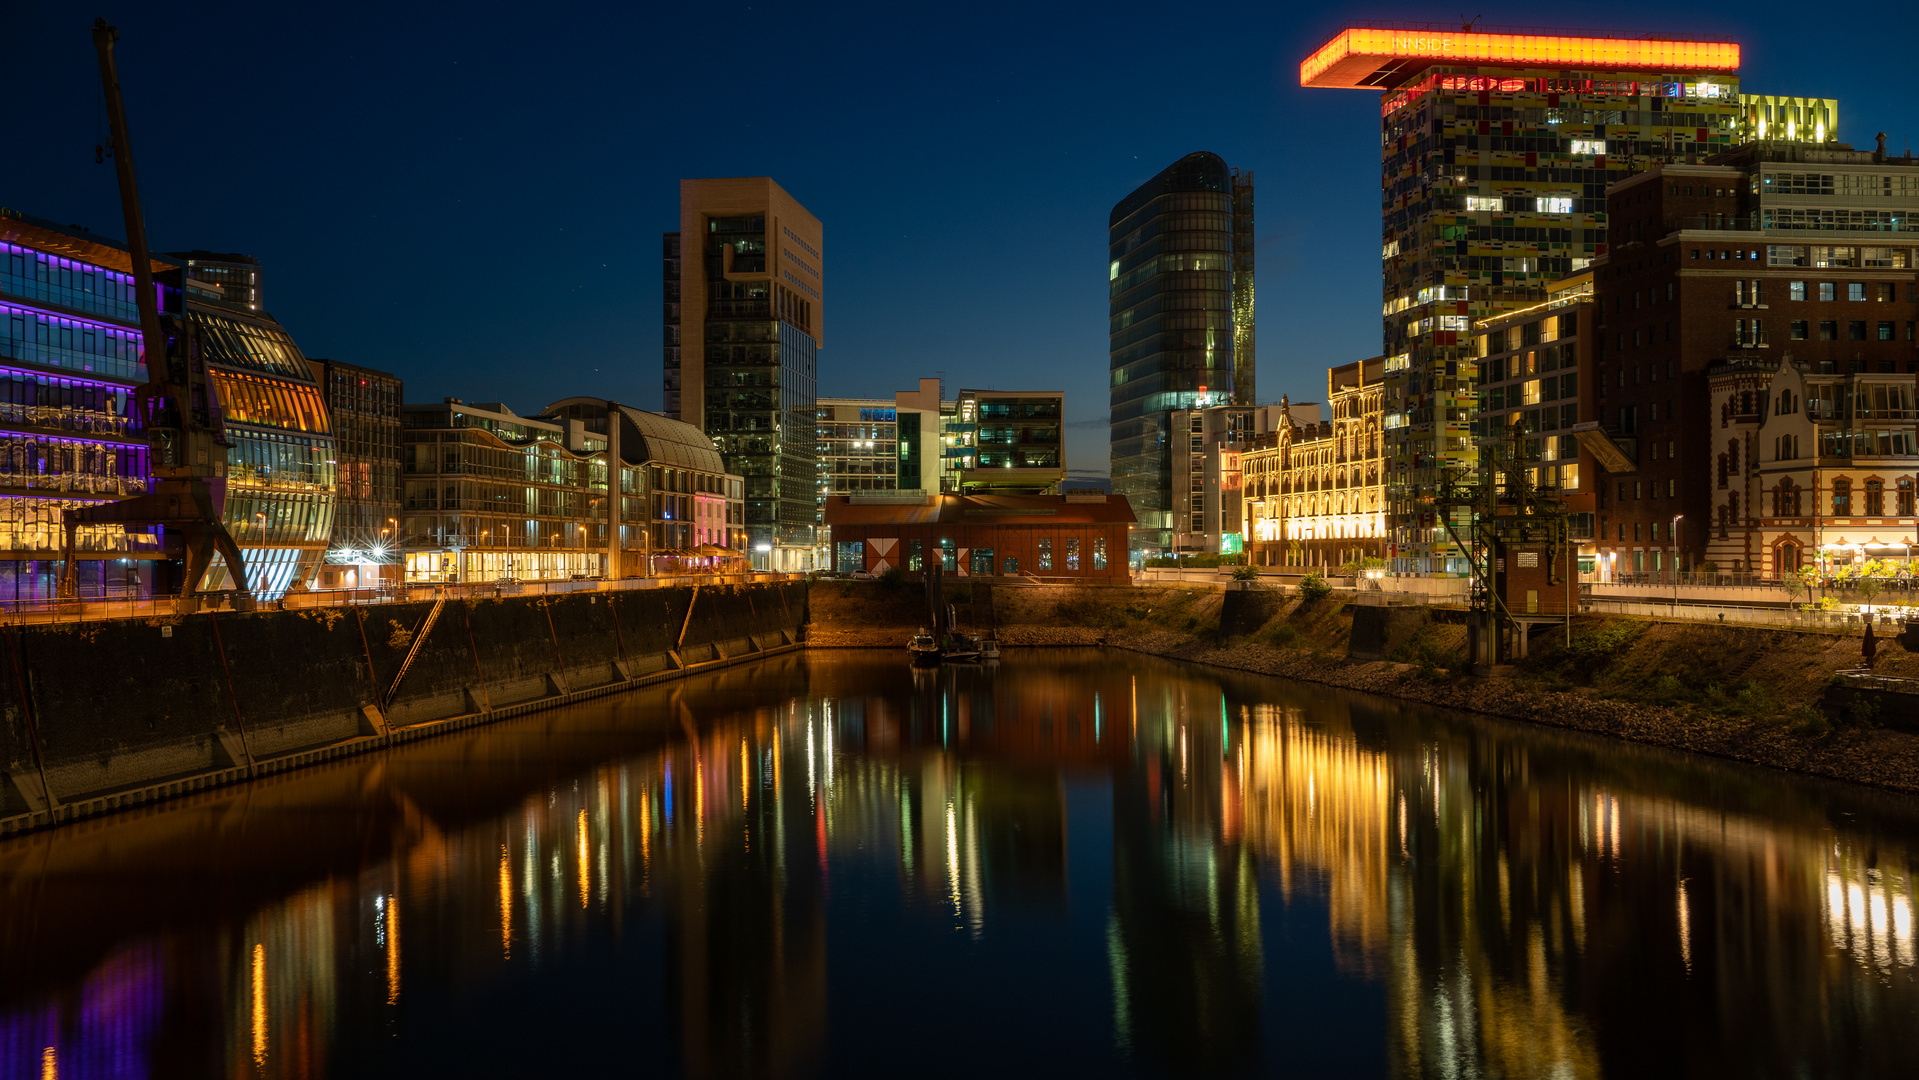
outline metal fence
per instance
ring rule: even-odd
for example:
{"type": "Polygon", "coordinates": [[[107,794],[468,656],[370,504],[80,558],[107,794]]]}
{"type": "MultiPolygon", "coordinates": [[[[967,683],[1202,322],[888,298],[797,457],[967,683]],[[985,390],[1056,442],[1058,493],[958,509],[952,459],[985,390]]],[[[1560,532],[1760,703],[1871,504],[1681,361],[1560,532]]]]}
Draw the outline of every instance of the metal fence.
{"type": "MultiPolygon", "coordinates": [[[[695,585],[732,585],[803,580],[804,575],[767,573],[662,576],[605,580],[534,581],[397,585],[390,587],[298,592],[259,606],[263,609],[295,610],[433,600],[443,596],[449,599],[477,599],[679,587],[695,585]]],[[[171,617],[175,612],[175,597],[111,595],[68,600],[0,601],[0,624],[13,625],[75,623],[118,619],[171,617]]],[[[202,593],[201,611],[232,611],[235,592],[202,593]]]]}

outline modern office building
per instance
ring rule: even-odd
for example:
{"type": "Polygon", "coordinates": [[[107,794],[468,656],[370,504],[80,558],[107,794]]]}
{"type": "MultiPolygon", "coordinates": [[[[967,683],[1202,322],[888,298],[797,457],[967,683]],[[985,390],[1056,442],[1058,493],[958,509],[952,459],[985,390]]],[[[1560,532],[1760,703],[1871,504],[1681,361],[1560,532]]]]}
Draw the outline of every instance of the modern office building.
{"type": "Polygon", "coordinates": [[[236,253],[217,253],[201,250],[170,253],[168,257],[184,265],[190,282],[188,286],[189,295],[220,300],[241,310],[258,313],[263,310],[263,285],[260,265],[254,257],[236,253]]]}
{"type": "Polygon", "coordinates": [[[1615,185],[1607,205],[1616,240],[1594,266],[1595,328],[1592,336],[1595,430],[1580,433],[1606,470],[1599,492],[1598,546],[1621,573],[1689,569],[1709,560],[1720,572],[1781,576],[1801,567],[1903,552],[1915,525],[1900,494],[1915,478],[1913,375],[1919,363],[1919,158],[1889,156],[1881,145],[1876,151],[1786,143],[1750,144],[1695,164],[1663,164],[1615,185]]]}
{"type": "Polygon", "coordinates": [[[813,561],[817,515],[816,418],[817,349],[823,344],[823,231],[820,222],[769,177],[682,180],[679,231],[664,235],[665,280],[664,411],[715,438],[731,472],[745,476],[747,525],[757,566],[778,569],[806,569],[813,561]]]}
{"type": "Polygon", "coordinates": [[[1296,406],[1284,398],[1269,431],[1260,433],[1255,448],[1242,454],[1245,514],[1251,564],[1261,566],[1332,567],[1387,555],[1383,441],[1384,357],[1376,357],[1330,368],[1327,372],[1326,419],[1320,419],[1320,406],[1296,406]]]}
{"type": "Polygon", "coordinates": [[[622,460],[621,550],[632,549],[642,540],[649,559],[644,568],[621,558],[617,567],[609,548],[607,574],[623,576],[740,569],[750,548],[744,509],[744,478],[727,472],[714,440],[692,426],[662,415],[595,398],[573,397],[548,405],[541,418],[580,422],[587,433],[604,439],[607,451],[622,460]]]}
{"type": "Polygon", "coordinates": [[[331,536],[316,587],[321,589],[362,588],[399,582],[402,562],[398,535],[403,506],[401,498],[401,410],[404,399],[404,383],[398,375],[339,361],[309,358],[329,412],[337,453],[335,509],[331,536]]]}
{"type": "MultiPolygon", "coordinates": [[[[146,377],[130,257],[121,243],[61,225],[0,211],[0,495],[0,604],[54,599],[62,571],[62,511],[144,493],[150,481],[150,447],[129,424],[129,395],[146,377]]],[[[153,588],[153,564],[162,557],[153,538],[112,524],[80,527],[76,537],[77,580],[81,597],[144,595],[153,588]]],[[[178,269],[156,258],[155,272],[178,269]]]]}
{"type": "MultiPolygon", "coordinates": [[[[121,244],[71,228],[11,215],[0,220],[7,264],[0,268],[0,296],[6,307],[0,417],[8,447],[0,466],[19,490],[0,513],[9,558],[0,559],[0,593],[23,599],[50,597],[55,588],[62,510],[143,493],[149,482],[150,447],[129,425],[128,395],[146,379],[129,258],[121,244]]],[[[220,256],[224,265],[249,267],[251,293],[230,300],[224,287],[198,278],[182,259],[153,259],[163,314],[180,320],[189,352],[205,365],[227,456],[222,519],[247,560],[253,594],[267,600],[315,580],[332,526],[336,454],[327,411],[308,363],[284,328],[257,309],[258,265],[244,256],[220,256]]],[[[178,563],[162,555],[162,534],[102,524],[77,530],[78,583],[81,595],[178,592],[178,563]]],[[[224,560],[216,557],[200,587],[217,591],[235,586],[224,560]]]]}
{"type": "Polygon", "coordinates": [[[1722,40],[1639,39],[1589,34],[1547,35],[1440,26],[1354,27],[1342,30],[1300,65],[1302,86],[1363,89],[1381,95],[1383,313],[1391,528],[1400,571],[1463,573],[1466,560],[1422,507],[1445,469],[1474,466],[1480,377],[1471,345],[1474,322],[1545,301],[1544,282],[1583,269],[1608,251],[1605,188],[1655,160],[1686,161],[1727,149],[1747,131],[1767,138],[1836,139],[1836,106],[1828,100],[1740,95],[1738,44],[1722,40]]]}
{"type": "Polygon", "coordinates": [[[625,577],[708,573],[744,562],[743,478],[727,473],[713,441],[689,425],[594,398],[565,398],[538,416],[520,416],[501,403],[471,404],[450,398],[438,404],[404,406],[403,459],[405,486],[402,532],[406,579],[410,582],[556,580],[613,575],[625,577]],[[622,415],[617,456],[621,460],[619,526],[612,530],[608,504],[609,414],[622,415]]]}
{"type": "Polygon", "coordinates": [[[1063,430],[1064,417],[1063,392],[1053,391],[962,390],[957,395],[952,423],[941,433],[942,452],[953,461],[954,482],[962,493],[1056,494],[1065,478],[1063,430]]]}
{"type": "Polygon", "coordinates": [[[1114,492],[1129,498],[1137,521],[1130,544],[1133,558],[1170,551],[1181,525],[1176,519],[1174,471],[1185,464],[1184,433],[1173,431],[1173,412],[1210,405],[1254,405],[1253,176],[1231,168],[1216,154],[1201,151],[1183,157],[1119,202],[1109,216],[1111,472],[1114,492]]]}
{"type": "MultiPolygon", "coordinates": [[[[228,444],[223,520],[247,563],[251,591],[261,599],[274,599],[293,588],[311,588],[317,583],[332,534],[338,479],[338,453],[329,410],[312,367],[285,328],[243,296],[228,300],[225,291],[200,280],[184,270],[184,318],[197,343],[218,405],[221,428],[228,444]]],[[[211,591],[235,586],[224,561],[216,557],[201,586],[211,591]]],[[[242,255],[219,256],[236,266],[251,266],[256,289],[259,266],[242,255]]],[[[161,592],[178,588],[161,581],[161,592]]]]}
{"type": "Polygon", "coordinates": [[[899,477],[898,408],[893,399],[818,398],[816,408],[818,435],[818,503],[822,508],[827,495],[857,492],[897,490],[899,477]]]}

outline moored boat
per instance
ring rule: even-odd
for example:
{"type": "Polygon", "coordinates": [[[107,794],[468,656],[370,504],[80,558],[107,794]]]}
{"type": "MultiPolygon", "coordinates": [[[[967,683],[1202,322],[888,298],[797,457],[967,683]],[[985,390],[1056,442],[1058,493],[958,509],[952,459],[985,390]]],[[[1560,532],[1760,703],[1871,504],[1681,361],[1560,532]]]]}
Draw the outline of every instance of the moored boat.
{"type": "Polygon", "coordinates": [[[911,658],[914,663],[934,664],[940,662],[942,655],[942,649],[935,638],[923,630],[910,639],[907,647],[911,658]]]}

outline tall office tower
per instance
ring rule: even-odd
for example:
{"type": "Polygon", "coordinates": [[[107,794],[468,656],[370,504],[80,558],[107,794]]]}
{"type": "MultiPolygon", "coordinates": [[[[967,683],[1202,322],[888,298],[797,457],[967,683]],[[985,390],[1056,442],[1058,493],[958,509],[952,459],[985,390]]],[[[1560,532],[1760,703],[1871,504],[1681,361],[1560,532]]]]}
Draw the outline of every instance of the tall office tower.
{"type": "Polygon", "coordinates": [[[1686,160],[1730,147],[1748,114],[1738,90],[1739,45],[1723,40],[1693,41],[1499,33],[1436,26],[1344,29],[1300,65],[1302,86],[1364,89],[1381,93],[1383,307],[1391,545],[1396,570],[1463,573],[1466,557],[1447,542],[1446,529],[1418,499],[1433,492],[1446,470],[1476,466],[1479,374],[1470,342],[1474,321],[1545,301],[1546,281],[1584,268],[1607,251],[1605,188],[1655,160],[1686,160]]]}
{"type": "Polygon", "coordinates": [[[1109,219],[1111,458],[1113,492],[1127,496],[1138,519],[1129,540],[1133,558],[1174,550],[1174,469],[1191,469],[1190,459],[1202,452],[1173,428],[1172,413],[1206,406],[1254,404],[1253,175],[1230,169],[1216,153],[1195,152],[1180,159],[1114,206],[1109,219]]]}
{"type": "Polygon", "coordinates": [[[730,472],[746,477],[746,528],[756,566],[793,571],[812,568],[816,517],[816,352],[823,339],[823,235],[821,223],[769,177],[682,180],[679,232],[664,236],[665,278],[664,412],[713,436],[730,472]]]}

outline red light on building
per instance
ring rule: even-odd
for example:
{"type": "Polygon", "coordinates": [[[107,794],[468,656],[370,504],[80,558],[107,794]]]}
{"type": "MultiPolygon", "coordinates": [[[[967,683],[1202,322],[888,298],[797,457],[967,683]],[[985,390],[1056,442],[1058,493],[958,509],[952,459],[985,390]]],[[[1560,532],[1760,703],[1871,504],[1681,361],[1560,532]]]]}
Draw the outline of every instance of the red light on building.
{"type": "Polygon", "coordinates": [[[1403,62],[1423,60],[1438,63],[1517,65],[1565,69],[1675,73],[1734,73],[1740,65],[1740,47],[1737,43],[1523,34],[1349,28],[1340,32],[1300,65],[1301,86],[1328,88],[1389,89],[1420,68],[1403,62]]]}

